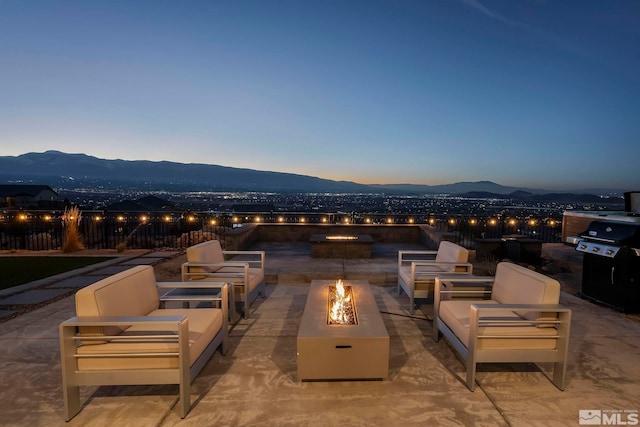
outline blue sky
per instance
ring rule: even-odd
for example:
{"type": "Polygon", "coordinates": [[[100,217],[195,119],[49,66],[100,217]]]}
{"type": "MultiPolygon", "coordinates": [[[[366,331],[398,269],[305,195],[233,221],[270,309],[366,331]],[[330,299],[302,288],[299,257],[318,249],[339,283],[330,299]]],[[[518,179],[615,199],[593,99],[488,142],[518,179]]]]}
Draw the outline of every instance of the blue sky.
{"type": "Polygon", "coordinates": [[[640,189],[640,2],[633,0],[498,0],[184,1],[69,1],[1,0],[0,15],[0,156],[55,150],[112,159],[177,161],[287,172],[365,183],[408,183],[433,185],[464,181],[490,180],[505,185],[564,190],[591,188],[640,189]]]}

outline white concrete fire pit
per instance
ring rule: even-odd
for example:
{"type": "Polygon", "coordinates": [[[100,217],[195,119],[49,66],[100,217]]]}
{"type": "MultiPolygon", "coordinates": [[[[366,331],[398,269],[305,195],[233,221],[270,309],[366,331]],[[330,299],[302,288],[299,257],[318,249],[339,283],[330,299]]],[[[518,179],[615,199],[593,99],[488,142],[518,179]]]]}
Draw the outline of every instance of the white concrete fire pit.
{"type": "Polygon", "coordinates": [[[337,281],[323,280],[313,280],[311,284],[297,339],[297,363],[299,380],[367,380],[388,378],[389,360],[389,337],[368,282],[362,280],[344,281],[342,295],[337,281]]]}

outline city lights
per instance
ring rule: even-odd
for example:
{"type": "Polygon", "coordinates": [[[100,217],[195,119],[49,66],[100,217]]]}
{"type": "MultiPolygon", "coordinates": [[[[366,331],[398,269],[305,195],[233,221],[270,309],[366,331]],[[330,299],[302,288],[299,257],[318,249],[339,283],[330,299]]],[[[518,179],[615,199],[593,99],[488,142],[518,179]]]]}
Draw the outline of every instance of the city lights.
{"type": "MultiPolygon", "coordinates": [[[[91,220],[83,223],[90,227],[81,230],[90,247],[93,240],[96,247],[104,247],[132,233],[135,238],[142,236],[141,232],[135,233],[136,227],[153,224],[164,226],[145,228],[145,239],[129,244],[152,247],[165,247],[172,244],[177,239],[193,239],[198,233],[202,233],[202,238],[215,238],[224,239],[227,232],[247,224],[266,226],[270,224],[296,224],[306,227],[334,225],[379,227],[412,226],[419,223],[423,227],[433,227],[433,232],[454,233],[455,239],[467,248],[474,249],[477,239],[493,239],[515,234],[532,237],[545,242],[557,242],[560,238],[559,228],[561,224],[559,210],[553,207],[537,208],[534,213],[527,207],[520,208],[504,202],[474,201],[462,200],[455,198],[415,198],[369,195],[360,195],[354,199],[353,195],[258,195],[251,193],[251,200],[256,199],[268,208],[260,212],[235,209],[232,214],[224,210],[227,205],[220,205],[223,211],[202,210],[192,206],[167,212],[148,211],[143,214],[123,211],[92,209],[83,214],[91,220]],[[274,203],[271,209],[266,200],[274,203]]],[[[4,217],[19,224],[21,233],[42,234],[42,230],[54,237],[63,223],[53,220],[61,218],[63,214],[49,211],[31,212],[20,210],[4,217]],[[29,229],[33,221],[34,229],[29,229]]],[[[241,202],[245,201],[242,194],[236,194],[225,199],[241,202]]],[[[17,239],[9,245],[20,245],[24,239],[17,239]]],[[[207,198],[208,204],[213,199],[207,198]]]]}

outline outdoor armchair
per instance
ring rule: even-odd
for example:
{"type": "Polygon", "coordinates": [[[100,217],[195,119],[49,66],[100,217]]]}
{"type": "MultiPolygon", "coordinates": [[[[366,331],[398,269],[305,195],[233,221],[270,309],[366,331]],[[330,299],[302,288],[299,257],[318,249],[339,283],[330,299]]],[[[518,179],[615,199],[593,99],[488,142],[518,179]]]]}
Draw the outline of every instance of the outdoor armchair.
{"type": "Polygon", "coordinates": [[[410,310],[414,309],[415,298],[428,298],[433,295],[435,277],[439,275],[460,274],[472,274],[472,266],[468,261],[468,250],[458,245],[448,241],[441,241],[437,251],[427,250],[403,250],[398,252],[398,295],[404,290],[410,299],[410,310]]]}
{"type": "Polygon", "coordinates": [[[482,277],[436,278],[433,325],[433,338],[437,342],[441,332],[464,361],[466,366],[466,385],[473,392],[475,383],[476,364],[487,362],[553,362],[553,384],[561,390],[565,387],[571,312],[568,308],[559,305],[560,285],[558,281],[524,267],[508,262],[502,262],[497,265],[495,277],[482,277]],[[457,298],[458,295],[467,296],[470,288],[474,283],[484,290],[486,300],[481,297],[476,299],[457,298]],[[459,291],[455,291],[458,285],[463,288],[459,291]]]}
{"type": "Polygon", "coordinates": [[[245,319],[249,318],[249,305],[258,295],[265,296],[265,251],[234,251],[222,250],[220,242],[216,240],[211,240],[186,248],[187,262],[183,263],[181,268],[183,281],[218,281],[231,282],[233,286],[230,300],[233,312],[235,313],[235,302],[238,298],[242,304],[245,319]]]}
{"type": "MultiPolygon", "coordinates": [[[[191,408],[190,384],[219,346],[224,354],[228,345],[227,283],[211,282],[209,288],[220,295],[210,301],[220,304],[220,308],[160,308],[161,283],[157,283],[152,266],[137,266],[101,280],[78,291],[75,296],[76,316],[60,324],[59,329],[65,420],[71,420],[81,409],[80,386],[102,385],[179,384],[179,414],[183,419],[191,408]]],[[[171,289],[188,288],[190,284],[171,282],[171,289]]]]}

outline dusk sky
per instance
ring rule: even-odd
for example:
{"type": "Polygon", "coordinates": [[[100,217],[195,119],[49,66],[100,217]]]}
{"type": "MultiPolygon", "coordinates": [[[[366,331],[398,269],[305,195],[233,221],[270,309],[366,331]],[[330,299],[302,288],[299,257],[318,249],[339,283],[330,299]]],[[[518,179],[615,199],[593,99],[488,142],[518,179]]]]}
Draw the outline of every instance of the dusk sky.
{"type": "Polygon", "coordinates": [[[161,1],[70,1],[0,0],[0,156],[52,150],[93,155],[100,158],[201,163],[294,173],[364,183],[409,183],[434,185],[465,181],[489,180],[503,185],[558,190],[601,188],[640,190],[640,0],[483,0],[161,1]]]}

